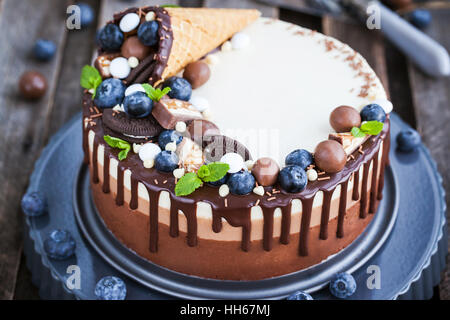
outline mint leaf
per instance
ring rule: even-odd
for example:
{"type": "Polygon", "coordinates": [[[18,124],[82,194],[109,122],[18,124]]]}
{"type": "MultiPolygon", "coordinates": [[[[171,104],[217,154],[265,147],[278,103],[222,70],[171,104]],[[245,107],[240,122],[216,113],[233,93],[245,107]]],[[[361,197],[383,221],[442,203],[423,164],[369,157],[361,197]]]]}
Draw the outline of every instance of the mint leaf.
{"type": "Polygon", "coordinates": [[[205,181],[205,177],[206,179],[211,174],[209,169],[207,165],[202,165],[198,171],[197,173],[198,177],[204,181],[205,181]]]}
{"type": "Polygon", "coordinates": [[[360,130],[366,134],[373,135],[378,135],[383,129],[383,123],[378,121],[370,121],[363,123],[360,128],[360,130]]]}
{"type": "Polygon", "coordinates": [[[118,155],[119,161],[125,160],[131,148],[131,146],[128,142],[118,138],[109,136],[110,135],[105,135],[104,138],[105,141],[110,147],[115,148],[121,149],[121,150],[118,155]]]}
{"type": "Polygon", "coordinates": [[[351,130],[351,133],[354,137],[359,138],[365,137],[365,133],[360,130],[361,129],[357,127],[353,127],[351,130]]]}
{"type": "Polygon", "coordinates": [[[208,170],[210,174],[204,177],[201,177],[204,182],[214,182],[219,180],[223,178],[226,174],[230,168],[228,164],[219,162],[213,162],[206,165],[202,166],[199,171],[199,173],[202,168],[203,167],[207,167],[208,170]]]}
{"type": "Polygon", "coordinates": [[[101,75],[100,74],[98,70],[94,67],[87,65],[85,65],[82,69],[80,80],[80,85],[87,90],[94,89],[93,99],[95,96],[95,91],[102,81],[101,75]]]}
{"type": "Polygon", "coordinates": [[[201,180],[197,175],[197,174],[193,172],[188,172],[190,173],[185,174],[177,183],[175,187],[175,194],[178,196],[185,196],[190,194],[193,192],[202,185],[202,181],[201,180]]]}
{"type": "Polygon", "coordinates": [[[164,96],[171,91],[170,87],[167,87],[162,90],[153,88],[151,85],[147,84],[142,84],[143,87],[146,93],[150,99],[156,102],[158,101],[164,96]]]}

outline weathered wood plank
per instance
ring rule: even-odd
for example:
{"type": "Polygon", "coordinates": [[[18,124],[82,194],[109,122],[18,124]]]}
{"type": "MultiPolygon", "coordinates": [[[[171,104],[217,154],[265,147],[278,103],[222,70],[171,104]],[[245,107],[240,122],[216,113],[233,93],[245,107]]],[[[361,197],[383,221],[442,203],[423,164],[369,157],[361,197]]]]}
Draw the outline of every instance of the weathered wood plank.
{"type": "MultiPolygon", "coordinates": [[[[447,209],[450,205],[450,170],[450,165],[449,161],[450,157],[450,109],[449,105],[450,97],[450,78],[433,79],[425,75],[409,63],[408,67],[409,71],[414,110],[416,115],[417,126],[417,130],[421,133],[423,141],[430,151],[438,165],[439,171],[443,178],[444,187],[447,191],[446,197],[447,209]]],[[[432,10],[433,21],[429,28],[426,32],[432,37],[438,41],[449,51],[450,49],[450,39],[448,35],[448,21],[450,17],[450,10],[432,10]]],[[[448,257],[446,271],[440,285],[441,291],[441,299],[450,300],[450,261],[448,257]]]]}
{"type": "Polygon", "coordinates": [[[49,111],[52,105],[62,52],[62,45],[66,37],[65,18],[66,1],[41,0],[38,5],[30,9],[30,4],[25,1],[4,0],[1,4],[0,29],[0,43],[4,44],[0,52],[1,57],[0,74],[5,75],[0,78],[0,151],[0,179],[3,185],[0,195],[0,225],[5,226],[0,234],[0,299],[12,299],[20,258],[22,237],[20,200],[26,186],[30,172],[44,140],[44,130],[49,111]],[[48,82],[48,91],[45,97],[38,101],[32,102],[24,100],[18,93],[17,83],[20,76],[25,70],[35,69],[44,74],[48,82]],[[39,63],[30,57],[30,52],[35,40],[42,37],[53,40],[58,46],[57,54],[51,62],[39,63]]]}
{"type": "Polygon", "coordinates": [[[278,8],[271,6],[266,5],[252,0],[240,1],[242,0],[229,0],[225,1],[217,0],[204,0],[204,7],[219,8],[252,8],[260,10],[262,14],[262,16],[267,17],[278,18],[279,13],[278,8]]]}

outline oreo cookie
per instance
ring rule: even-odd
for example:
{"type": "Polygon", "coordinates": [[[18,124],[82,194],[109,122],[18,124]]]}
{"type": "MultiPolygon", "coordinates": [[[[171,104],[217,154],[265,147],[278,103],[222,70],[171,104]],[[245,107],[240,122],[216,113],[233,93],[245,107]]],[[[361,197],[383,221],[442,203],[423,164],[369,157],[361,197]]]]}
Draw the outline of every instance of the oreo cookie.
{"type": "Polygon", "coordinates": [[[106,134],[119,138],[132,143],[144,143],[156,137],[164,130],[151,114],[147,117],[138,119],[129,117],[125,112],[120,112],[109,109],[103,109],[102,121],[105,133],[106,134]]]}
{"type": "MultiPolygon", "coordinates": [[[[244,160],[251,160],[252,157],[249,151],[243,144],[238,141],[226,136],[222,135],[215,135],[206,137],[203,138],[209,140],[209,141],[204,149],[204,153],[207,162],[221,161],[220,160],[222,156],[227,153],[237,153],[241,155],[244,160]]],[[[205,143],[205,139],[203,142],[205,143]]]]}

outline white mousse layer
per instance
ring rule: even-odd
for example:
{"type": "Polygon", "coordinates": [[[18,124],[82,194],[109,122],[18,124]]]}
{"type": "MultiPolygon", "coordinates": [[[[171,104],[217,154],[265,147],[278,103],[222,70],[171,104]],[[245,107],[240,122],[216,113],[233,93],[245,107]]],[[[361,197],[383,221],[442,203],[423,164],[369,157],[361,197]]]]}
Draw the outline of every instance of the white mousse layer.
{"type": "Polygon", "coordinates": [[[193,92],[194,97],[205,97],[209,102],[213,120],[219,127],[223,133],[240,141],[248,148],[254,160],[265,155],[271,157],[283,165],[285,156],[295,149],[302,148],[313,152],[316,145],[327,138],[332,129],[329,123],[329,115],[334,108],[340,105],[349,105],[358,109],[376,99],[386,98],[386,94],[379,80],[364,58],[348,46],[337,40],[298,26],[277,20],[261,18],[242,31],[250,37],[250,43],[242,49],[214,53],[219,60],[212,68],[211,76],[208,82],[193,92]]]}

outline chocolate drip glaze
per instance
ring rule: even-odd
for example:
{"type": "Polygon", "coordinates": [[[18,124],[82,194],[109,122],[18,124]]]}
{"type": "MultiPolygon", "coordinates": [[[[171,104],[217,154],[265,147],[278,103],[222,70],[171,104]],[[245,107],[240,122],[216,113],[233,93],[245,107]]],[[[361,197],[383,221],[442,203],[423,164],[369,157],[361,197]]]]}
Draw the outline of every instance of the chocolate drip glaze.
{"type": "MultiPolygon", "coordinates": [[[[186,217],[188,227],[187,243],[191,246],[197,245],[197,202],[203,201],[211,205],[213,218],[212,225],[213,232],[220,232],[222,228],[222,218],[226,220],[232,227],[242,227],[242,236],[241,247],[244,252],[250,250],[251,222],[251,208],[256,205],[257,201],[263,212],[264,220],[264,229],[263,242],[265,250],[270,250],[273,246],[273,216],[275,208],[282,208],[282,221],[280,241],[283,245],[289,243],[289,238],[291,219],[291,203],[293,199],[299,199],[302,203],[302,213],[299,244],[299,256],[308,256],[308,241],[314,195],[319,191],[324,191],[323,217],[321,225],[321,236],[328,235],[327,225],[325,217],[329,212],[331,194],[338,184],[342,184],[339,208],[337,237],[344,236],[343,223],[346,210],[346,192],[349,178],[354,174],[354,183],[353,198],[358,187],[359,175],[358,170],[363,165],[363,177],[361,195],[361,219],[367,214],[368,182],[368,174],[371,161],[376,161],[380,145],[389,133],[389,123],[387,119],[383,132],[378,136],[370,137],[363,145],[363,154],[355,154],[355,160],[348,162],[342,171],[331,175],[328,180],[310,182],[305,190],[300,193],[290,194],[282,190],[278,193],[273,193],[274,189],[280,190],[279,186],[267,187],[264,190],[274,194],[271,199],[253,194],[249,194],[245,196],[227,195],[227,205],[224,204],[224,199],[218,196],[217,188],[206,185],[185,197],[178,197],[174,194],[175,180],[172,174],[159,172],[154,169],[144,169],[138,155],[130,153],[126,159],[118,162],[117,175],[117,190],[116,205],[123,205],[124,197],[124,171],[128,169],[132,172],[131,177],[131,193],[130,208],[135,210],[138,206],[138,182],[142,183],[148,191],[150,202],[150,252],[158,252],[158,203],[160,192],[165,191],[169,193],[171,201],[170,218],[170,236],[178,236],[178,210],[181,210],[186,217]]],[[[93,167],[93,182],[98,184],[98,169],[97,158],[98,146],[104,135],[101,118],[96,118],[97,125],[84,129],[84,136],[88,136],[89,130],[93,130],[95,134],[92,163],[93,167]]],[[[105,160],[105,164],[112,158],[117,160],[119,150],[111,148],[105,142],[104,151],[108,156],[105,160]]],[[[385,140],[382,157],[380,170],[383,170],[388,160],[389,143],[385,140]]],[[[93,104],[90,93],[84,95],[84,106],[88,110],[93,104]]],[[[89,151],[88,140],[83,138],[83,149],[89,151]]],[[[109,170],[104,169],[104,180],[109,180],[109,170]]],[[[382,177],[380,177],[377,195],[379,195],[382,187],[382,177]]],[[[91,115],[87,111],[86,117],[91,115]]]]}
{"type": "Polygon", "coordinates": [[[383,193],[382,193],[384,185],[384,174],[386,165],[388,165],[390,161],[389,160],[390,139],[390,135],[388,134],[383,143],[383,150],[381,164],[379,179],[377,197],[378,200],[381,200],[382,198],[383,193]]]}
{"type": "Polygon", "coordinates": [[[359,174],[359,169],[353,174],[354,176],[354,181],[352,195],[352,199],[353,201],[357,201],[359,198],[359,179],[360,181],[359,174]]]}
{"type": "Polygon", "coordinates": [[[349,180],[345,181],[341,184],[341,191],[339,203],[338,220],[336,236],[339,238],[343,238],[344,236],[344,220],[346,212],[347,204],[347,197],[348,181],[349,180]]]}
{"type": "MultiPolygon", "coordinates": [[[[130,8],[122,12],[115,14],[113,20],[108,23],[118,24],[123,16],[129,13],[136,13],[140,15],[144,15],[150,11],[155,12],[156,20],[159,24],[158,35],[160,39],[158,46],[157,52],[152,54],[141,61],[137,67],[133,69],[125,80],[126,85],[130,85],[134,83],[141,83],[148,82],[152,85],[161,79],[163,72],[167,65],[171,50],[173,41],[173,35],[171,25],[170,17],[165,9],[160,7],[148,6],[149,7],[135,8],[130,8]]],[[[103,53],[100,48],[99,53],[103,53]]]]}
{"type": "Polygon", "coordinates": [[[378,174],[379,156],[379,152],[378,150],[372,161],[373,162],[372,175],[371,185],[370,192],[369,213],[373,214],[374,212],[375,214],[377,199],[377,188],[378,174]]]}
{"type": "Polygon", "coordinates": [[[109,175],[110,160],[109,155],[105,152],[104,151],[103,172],[103,185],[102,189],[104,193],[109,193],[110,191],[110,173],[109,175]]]}
{"type": "Polygon", "coordinates": [[[332,190],[323,192],[323,202],[321,216],[320,233],[319,238],[323,240],[329,239],[328,238],[328,227],[329,219],[331,204],[332,197],[334,190],[335,189],[332,190]]]}

